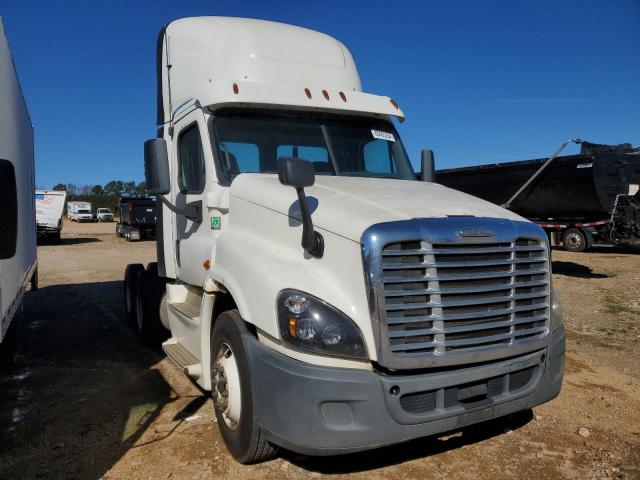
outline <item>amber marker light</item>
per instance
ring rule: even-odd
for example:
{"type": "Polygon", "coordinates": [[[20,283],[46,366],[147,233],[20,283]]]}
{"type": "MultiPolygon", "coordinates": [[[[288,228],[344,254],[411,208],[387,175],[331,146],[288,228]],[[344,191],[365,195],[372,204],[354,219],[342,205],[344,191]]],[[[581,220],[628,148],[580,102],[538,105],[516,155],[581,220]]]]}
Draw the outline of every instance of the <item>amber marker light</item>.
{"type": "Polygon", "coordinates": [[[288,321],[289,323],[289,333],[292,338],[296,338],[296,327],[297,319],[292,317],[290,317],[288,321]]]}
{"type": "Polygon", "coordinates": [[[339,95],[343,102],[347,102],[347,99],[345,94],[343,94],[345,93],[341,91],[340,90],[339,95]]]}
{"type": "Polygon", "coordinates": [[[328,92],[326,90],[322,90],[322,93],[325,99],[328,100],[330,99],[328,92]]]}
{"type": "Polygon", "coordinates": [[[305,88],[304,91],[307,97],[310,99],[312,98],[312,95],[309,89],[307,88],[305,88]]]}
{"type": "Polygon", "coordinates": [[[233,86],[233,92],[234,94],[238,94],[239,92],[239,88],[237,83],[234,83],[233,86]]]}
{"type": "Polygon", "coordinates": [[[390,99],[390,103],[392,104],[395,109],[399,110],[399,107],[397,103],[394,99],[390,99]]]}

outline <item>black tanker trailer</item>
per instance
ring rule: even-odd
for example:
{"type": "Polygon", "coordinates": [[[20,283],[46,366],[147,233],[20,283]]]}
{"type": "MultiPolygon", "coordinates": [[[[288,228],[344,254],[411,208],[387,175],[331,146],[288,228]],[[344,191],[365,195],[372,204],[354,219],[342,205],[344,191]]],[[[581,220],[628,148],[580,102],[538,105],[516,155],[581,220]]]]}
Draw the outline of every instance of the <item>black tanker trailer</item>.
{"type": "Polygon", "coordinates": [[[580,153],[575,155],[557,156],[568,142],[562,145],[552,157],[548,158],[439,170],[435,171],[434,178],[436,182],[498,204],[540,224],[557,243],[572,251],[582,251],[594,244],[626,244],[640,240],[640,193],[637,188],[640,183],[640,148],[633,148],[630,144],[612,145],[602,145],[573,140],[581,145],[580,153]]]}

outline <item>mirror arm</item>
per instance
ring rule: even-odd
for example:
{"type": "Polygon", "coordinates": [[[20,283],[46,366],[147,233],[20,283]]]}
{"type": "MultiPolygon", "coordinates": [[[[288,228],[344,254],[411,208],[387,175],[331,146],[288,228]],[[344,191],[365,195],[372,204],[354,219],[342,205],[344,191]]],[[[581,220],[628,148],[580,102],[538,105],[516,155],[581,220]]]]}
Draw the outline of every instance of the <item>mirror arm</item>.
{"type": "Polygon", "coordinates": [[[301,244],[304,250],[314,257],[318,258],[322,257],[324,250],[324,240],[321,234],[314,230],[312,219],[310,214],[306,197],[303,188],[296,188],[296,190],[299,202],[302,222],[303,226],[302,239],[301,244]]]}
{"type": "Polygon", "coordinates": [[[156,195],[160,200],[168,209],[177,214],[182,214],[188,219],[193,221],[197,223],[202,223],[202,201],[200,200],[188,203],[185,207],[181,209],[177,207],[170,202],[162,195],[156,195]]]}

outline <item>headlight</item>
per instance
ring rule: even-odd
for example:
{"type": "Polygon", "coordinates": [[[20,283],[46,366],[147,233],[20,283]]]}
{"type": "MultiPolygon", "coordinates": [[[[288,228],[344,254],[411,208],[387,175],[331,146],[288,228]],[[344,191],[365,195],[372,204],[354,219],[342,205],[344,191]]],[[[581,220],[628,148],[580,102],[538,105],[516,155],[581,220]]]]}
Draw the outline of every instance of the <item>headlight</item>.
{"type": "Polygon", "coordinates": [[[294,290],[284,290],[278,295],[277,306],[281,338],[287,343],[297,348],[327,355],[351,357],[356,358],[367,358],[367,352],[359,329],[353,321],[342,313],[319,299],[308,294],[294,290]]]}
{"type": "Polygon", "coordinates": [[[552,286],[551,291],[551,311],[550,330],[553,331],[563,325],[563,315],[559,297],[556,292],[552,286]]]}

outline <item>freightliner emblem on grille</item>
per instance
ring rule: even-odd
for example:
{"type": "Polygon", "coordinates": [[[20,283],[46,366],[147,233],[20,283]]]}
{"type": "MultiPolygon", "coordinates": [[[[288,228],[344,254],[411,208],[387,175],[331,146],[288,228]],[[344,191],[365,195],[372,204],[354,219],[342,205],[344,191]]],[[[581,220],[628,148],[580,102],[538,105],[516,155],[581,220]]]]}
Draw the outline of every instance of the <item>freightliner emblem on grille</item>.
{"type": "Polygon", "coordinates": [[[495,234],[491,231],[487,229],[478,227],[466,227],[468,228],[463,228],[458,231],[458,235],[462,237],[493,237],[495,234]]]}

